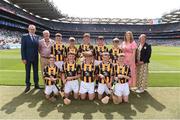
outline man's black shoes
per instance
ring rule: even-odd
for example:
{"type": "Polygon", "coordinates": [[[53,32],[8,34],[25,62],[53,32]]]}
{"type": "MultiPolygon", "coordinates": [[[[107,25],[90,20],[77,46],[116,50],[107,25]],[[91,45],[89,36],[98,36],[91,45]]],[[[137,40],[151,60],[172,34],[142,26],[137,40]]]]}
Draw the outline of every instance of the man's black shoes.
{"type": "Polygon", "coordinates": [[[35,89],[44,89],[39,86],[40,85],[35,85],[35,89]]]}
{"type": "Polygon", "coordinates": [[[24,89],[24,93],[26,93],[30,90],[30,86],[27,86],[25,90],[24,89]]]}

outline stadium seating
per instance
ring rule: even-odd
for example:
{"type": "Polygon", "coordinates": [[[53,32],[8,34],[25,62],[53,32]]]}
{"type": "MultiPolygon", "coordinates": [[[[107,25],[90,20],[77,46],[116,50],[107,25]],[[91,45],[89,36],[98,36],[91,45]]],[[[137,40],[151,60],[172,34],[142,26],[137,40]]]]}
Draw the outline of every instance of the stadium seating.
{"type": "Polygon", "coordinates": [[[21,32],[18,34],[21,34],[27,32],[27,26],[30,24],[35,24],[37,28],[37,34],[41,36],[42,36],[42,31],[46,29],[50,31],[52,39],[54,37],[55,33],[59,32],[63,35],[64,41],[65,43],[69,37],[72,36],[76,38],[77,39],[77,43],[81,43],[82,41],[82,34],[83,36],[84,32],[88,32],[91,33],[92,41],[93,39],[92,43],[95,43],[97,36],[102,35],[106,38],[106,43],[111,43],[113,38],[115,37],[119,37],[120,39],[124,39],[123,38],[125,31],[132,31],[136,40],[138,40],[138,36],[143,33],[147,34],[149,40],[154,44],[158,44],[163,43],[160,41],[166,40],[167,43],[168,39],[171,42],[180,40],[180,22],[167,24],[145,25],[133,25],[111,24],[81,24],[56,22],[35,17],[35,16],[28,13],[19,8],[14,7],[13,5],[3,1],[0,1],[1,5],[0,8],[1,12],[0,17],[0,26],[2,26],[3,30],[10,30],[17,31],[21,32]]]}

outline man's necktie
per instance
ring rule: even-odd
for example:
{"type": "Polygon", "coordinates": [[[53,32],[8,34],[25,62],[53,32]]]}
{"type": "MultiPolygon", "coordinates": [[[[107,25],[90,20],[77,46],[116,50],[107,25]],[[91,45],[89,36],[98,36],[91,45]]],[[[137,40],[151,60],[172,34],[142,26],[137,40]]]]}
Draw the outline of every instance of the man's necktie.
{"type": "Polygon", "coordinates": [[[36,41],[35,40],[35,39],[34,35],[31,35],[32,42],[36,41]]]}

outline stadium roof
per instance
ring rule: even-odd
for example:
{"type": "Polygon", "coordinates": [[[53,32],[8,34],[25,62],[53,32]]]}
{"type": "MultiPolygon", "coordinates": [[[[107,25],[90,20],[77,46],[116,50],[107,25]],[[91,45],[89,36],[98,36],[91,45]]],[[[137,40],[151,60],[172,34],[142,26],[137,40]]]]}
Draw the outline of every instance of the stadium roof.
{"type": "Polygon", "coordinates": [[[141,25],[150,24],[148,25],[154,24],[167,23],[171,23],[180,22],[180,8],[179,10],[175,10],[169,13],[164,14],[162,17],[163,18],[151,19],[141,19],[119,18],[88,18],[72,17],[68,17],[68,15],[66,15],[62,14],[60,10],[57,9],[52,0],[3,0],[5,1],[9,1],[9,2],[14,4],[14,6],[21,8],[23,11],[28,12],[32,15],[34,15],[39,18],[42,18],[46,20],[51,20],[56,22],[71,23],[91,24],[122,24],[137,25],[141,25]]]}
{"type": "Polygon", "coordinates": [[[179,10],[175,10],[169,13],[163,15],[162,18],[161,18],[163,23],[171,23],[180,22],[180,8],[179,10]]]}
{"type": "Polygon", "coordinates": [[[53,3],[52,1],[46,0],[8,0],[12,3],[17,7],[19,7],[23,9],[25,11],[27,11],[34,14],[35,15],[37,15],[43,18],[51,19],[55,19],[63,17],[63,15],[61,13],[53,3]]]}
{"type": "Polygon", "coordinates": [[[90,24],[133,24],[131,25],[136,24],[142,25],[145,24],[152,24],[153,20],[152,22],[152,19],[137,19],[139,18],[135,19],[123,18],[124,19],[118,18],[86,18],[72,17],[69,17],[65,18],[61,18],[58,20],[63,22],[70,23],[75,23],[90,24]]]}

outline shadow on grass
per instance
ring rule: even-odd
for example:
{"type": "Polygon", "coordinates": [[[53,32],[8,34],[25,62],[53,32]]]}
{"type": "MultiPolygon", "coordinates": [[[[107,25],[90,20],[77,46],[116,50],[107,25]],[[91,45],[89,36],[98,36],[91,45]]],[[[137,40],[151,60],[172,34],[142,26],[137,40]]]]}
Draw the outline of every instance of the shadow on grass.
{"type": "Polygon", "coordinates": [[[145,91],[145,92],[141,94],[137,94],[133,92],[132,91],[129,97],[130,97],[129,103],[123,103],[119,105],[114,105],[111,100],[107,105],[102,104],[101,101],[97,100],[91,101],[83,101],[73,100],[73,102],[71,105],[67,106],[59,106],[57,111],[63,113],[63,119],[71,119],[72,114],[77,113],[83,113],[83,119],[101,119],[102,117],[103,116],[97,116],[93,118],[92,114],[98,112],[103,113],[104,117],[103,115],[104,118],[109,119],[118,118],[114,116],[114,113],[117,113],[125,119],[132,119],[133,116],[136,116],[137,112],[144,113],[148,108],[148,106],[150,106],[156,110],[158,111],[162,111],[167,107],[161,103],[154,98],[149,93],[145,91]]]}
{"type": "MultiPolygon", "coordinates": [[[[129,103],[127,104],[123,103],[120,105],[115,105],[111,102],[105,105],[101,103],[102,102],[98,100],[90,101],[87,100],[83,101],[78,101],[76,100],[72,102],[74,103],[68,106],[59,106],[58,108],[58,112],[63,113],[63,119],[73,119],[72,116],[72,114],[79,113],[83,113],[83,119],[99,119],[103,118],[110,119],[114,119],[114,115],[112,114],[116,113],[120,114],[124,119],[131,119],[133,118],[131,117],[136,115],[136,111],[131,108],[131,104],[129,103]],[[98,111],[100,114],[93,117],[93,113],[97,113],[98,111]],[[79,104],[78,106],[76,105],[79,104]],[[104,116],[101,116],[102,115],[104,116]]],[[[80,117],[76,119],[82,119],[80,117]]],[[[117,120],[117,117],[116,118],[117,120]]]]}
{"type": "Polygon", "coordinates": [[[131,100],[130,98],[130,102],[139,112],[143,113],[147,110],[145,109],[148,109],[148,106],[150,106],[156,110],[159,111],[161,111],[166,108],[165,105],[164,105],[158,101],[154,98],[153,97],[153,96],[146,91],[144,93],[138,94],[137,94],[133,92],[130,94],[131,100]]]}
{"type": "Polygon", "coordinates": [[[39,112],[39,116],[41,117],[45,117],[52,111],[57,110],[57,106],[60,104],[62,104],[61,101],[63,100],[59,100],[55,102],[53,102],[53,103],[45,99],[43,99],[41,104],[38,108],[37,111],[39,112]]]}
{"type": "MultiPolygon", "coordinates": [[[[90,101],[86,100],[85,101],[79,100],[72,100],[72,104],[71,104],[67,106],[62,103],[62,99],[57,99],[59,100],[54,103],[52,103],[44,99],[43,90],[39,90],[35,92],[34,88],[27,94],[22,93],[16,97],[12,98],[12,100],[4,105],[1,109],[1,111],[3,111],[7,114],[11,114],[16,111],[17,108],[25,103],[29,103],[28,106],[30,108],[35,108],[39,102],[41,102],[40,106],[37,108],[37,112],[39,112],[39,116],[42,117],[46,117],[52,111],[57,110],[58,112],[63,114],[62,117],[64,119],[74,119],[76,118],[72,118],[72,114],[78,113],[82,113],[83,115],[83,119],[99,119],[105,117],[103,118],[110,119],[111,119],[119,117],[114,115],[114,114],[118,114],[122,117],[120,118],[128,119],[132,119],[137,113],[138,112],[145,113],[148,108],[148,106],[150,106],[156,110],[161,111],[166,108],[165,107],[165,106],[154,98],[147,92],[140,94],[138,94],[131,92],[129,100],[130,98],[130,103],[123,103],[119,105],[114,105],[111,100],[107,105],[103,105],[99,100],[90,101]],[[94,113],[101,113],[99,114],[92,114],[94,113]]],[[[80,117],[79,115],[79,119],[82,119],[81,115],[80,117]]]]}
{"type": "Polygon", "coordinates": [[[32,108],[36,107],[37,103],[41,101],[42,101],[43,97],[43,92],[42,90],[38,90],[32,89],[31,91],[26,94],[23,92],[19,95],[13,98],[12,99],[11,101],[7,103],[3,106],[2,105],[1,111],[5,111],[5,113],[10,114],[16,111],[17,107],[18,107],[24,104],[25,103],[29,103],[28,107],[31,108],[32,108]]]}
{"type": "MultiPolygon", "coordinates": [[[[79,119],[93,119],[93,118],[92,114],[98,112],[99,107],[96,102],[97,100],[92,101],[86,100],[72,100],[72,104],[67,106],[63,105],[58,106],[58,112],[63,113],[63,114],[62,118],[65,119],[73,119],[71,115],[75,113],[83,113],[83,117],[82,118],[80,117],[76,118],[79,119]]],[[[97,117],[96,119],[98,119],[97,117]]]]}

